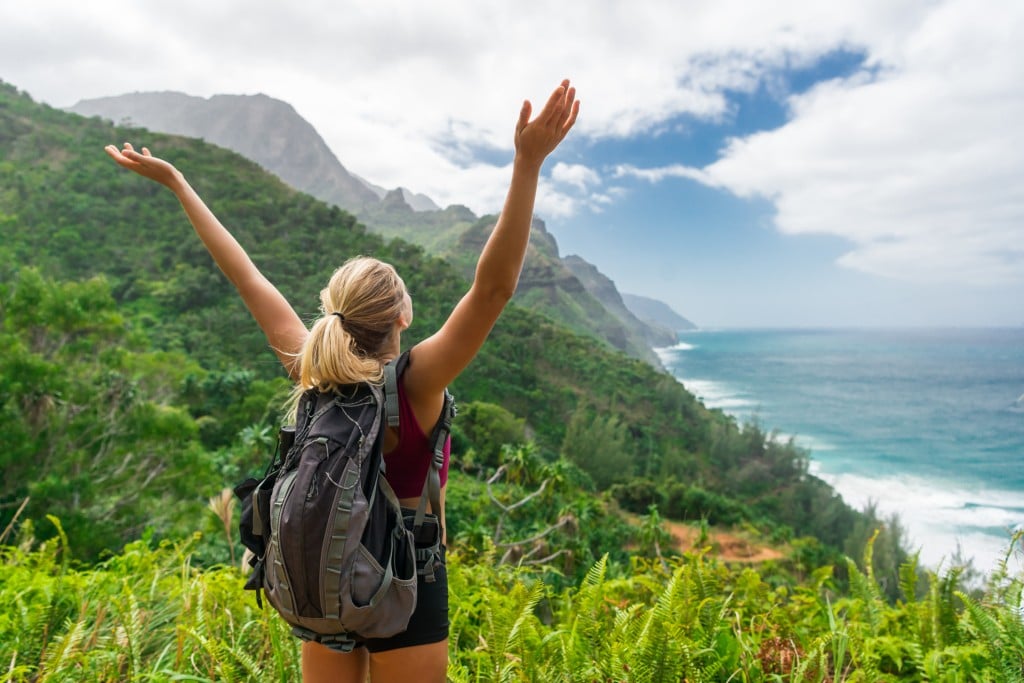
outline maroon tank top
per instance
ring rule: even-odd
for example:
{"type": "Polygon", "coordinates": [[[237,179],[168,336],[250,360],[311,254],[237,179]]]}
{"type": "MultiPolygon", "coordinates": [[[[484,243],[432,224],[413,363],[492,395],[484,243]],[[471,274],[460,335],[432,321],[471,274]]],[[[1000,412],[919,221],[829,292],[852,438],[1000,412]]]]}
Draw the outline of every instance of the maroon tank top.
{"type": "MultiPolygon", "coordinates": [[[[398,498],[413,498],[421,495],[433,454],[429,442],[429,437],[419,425],[406,395],[404,384],[400,379],[398,383],[399,413],[400,419],[398,445],[389,453],[384,454],[387,480],[398,498]]],[[[447,481],[450,457],[450,435],[443,446],[444,459],[440,474],[440,482],[443,487],[447,481]]]]}

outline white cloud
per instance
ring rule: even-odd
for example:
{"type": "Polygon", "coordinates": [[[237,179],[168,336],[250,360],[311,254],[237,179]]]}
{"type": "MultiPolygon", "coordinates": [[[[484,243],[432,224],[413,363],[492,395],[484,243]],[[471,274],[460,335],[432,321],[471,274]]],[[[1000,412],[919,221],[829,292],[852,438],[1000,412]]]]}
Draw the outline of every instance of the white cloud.
{"type": "Polygon", "coordinates": [[[1017,39],[1024,29],[1024,4],[961,1],[942,4],[908,35],[901,49],[890,54],[893,63],[874,79],[860,77],[822,84],[791,102],[793,119],[780,129],[733,141],[720,160],[703,169],[705,181],[744,196],[759,195],[773,199],[777,209],[776,226],[786,234],[827,233],[847,238],[855,247],[840,262],[874,274],[917,280],[989,284],[1024,280],[1024,194],[1024,90],[1015,84],[1024,81],[1024,66],[1017,39]]]}
{"type": "Polygon", "coordinates": [[[694,168],[679,164],[656,168],[640,168],[627,164],[620,164],[615,167],[614,174],[615,178],[632,177],[654,183],[660,182],[668,178],[680,178],[694,180],[711,185],[712,181],[706,173],[700,169],[694,168]]]}
{"type": "Polygon", "coordinates": [[[540,105],[559,78],[573,77],[583,106],[577,129],[548,166],[550,173],[538,198],[538,211],[565,217],[583,209],[597,210],[620,192],[599,191],[601,178],[585,164],[587,140],[646,135],[687,114],[706,120],[728,119],[731,94],[772,84],[781,68],[809,65],[837,48],[862,52],[870,73],[822,84],[789,101],[792,118],[779,129],[733,140],[717,161],[700,170],[676,164],[653,170],[621,165],[613,171],[618,178],[689,178],[745,196],[765,196],[775,203],[777,228],[789,234],[828,233],[845,237],[854,246],[841,262],[872,273],[923,279],[948,278],[971,282],[1020,279],[1024,202],[1019,190],[1024,172],[1024,65],[1017,42],[1024,33],[1024,4],[1013,0],[850,0],[843,2],[723,0],[715,3],[672,0],[569,0],[561,3],[440,0],[426,5],[389,0],[339,5],[324,0],[140,3],[129,0],[95,0],[89,3],[38,0],[0,4],[0,77],[58,107],[80,99],[140,90],[180,90],[197,95],[262,92],[289,102],[318,129],[346,166],[377,184],[423,191],[440,203],[465,203],[479,213],[500,210],[508,180],[513,128],[523,96],[540,105]]]}
{"type": "Polygon", "coordinates": [[[569,164],[562,162],[556,162],[551,171],[551,179],[557,183],[569,185],[581,191],[585,191],[592,186],[597,186],[601,184],[601,179],[598,173],[585,165],[579,164],[569,164]]]}
{"type": "Polygon", "coordinates": [[[472,174],[451,173],[452,163],[472,169],[472,149],[497,150],[512,158],[512,129],[523,96],[540,103],[563,76],[577,83],[584,108],[574,138],[638,135],[686,111],[702,117],[720,117],[729,111],[724,89],[750,89],[772,68],[831,50],[876,11],[892,14],[891,3],[873,2],[877,9],[818,10],[816,3],[791,1],[771,5],[735,0],[715,4],[661,0],[639,2],[570,0],[553,5],[535,0],[512,4],[492,0],[469,4],[453,0],[418,5],[391,0],[340,5],[322,0],[306,0],[285,4],[268,0],[160,3],[106,0],[75,4],[54,0],[35,0],[30,4],[0,4],[0,62],[6,65],[3,78],[56,106],[70,105],[79,99],[142,90],[180,90],[197,95],[262,92],[289,102],[320,131],[345,164],[376,183],[433,192],[439,202],[461,201],[480,211],[497,210],[493,196],[480,193],[472,174]]]}
{"type": "Polygon", "coordinates": [[[760,196],[770,199],[776,207],[775,225],[786,234],[836,234],[854,245],[839,263],[877,275],[926,282],[942,281],[984,285],[1024,281],[1024,193],[1024,91],[1017,84],[1024,82],[1024,61],[1020,57],[1018,38],[1024,31],[1024,4],[993,1],[986,5],[960,0],[937,5],[897,43],[864,41],[876,71],[820,84],[790,101],[791,119],[778,129],[732,140],[719,160],[702,169],[676,165],[645,169],[619,165],[615,174],[656,182],[669,178],[685,178],[726,189],[742,197],[760,196]]]}

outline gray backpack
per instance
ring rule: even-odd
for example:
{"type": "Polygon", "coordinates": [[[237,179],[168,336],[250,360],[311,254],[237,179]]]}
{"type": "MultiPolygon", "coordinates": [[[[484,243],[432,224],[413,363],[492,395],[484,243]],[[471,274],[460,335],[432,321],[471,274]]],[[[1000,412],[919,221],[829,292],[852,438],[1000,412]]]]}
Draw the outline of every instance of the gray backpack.
{"type": "Polygon", "coordinates": [[[368,384],[352,385],[337,393],[306,392],[301,398],[295,426],[282,428],[277,450],[262,480],[249,479],[235,488],[242,501],[241,542],[253,552],[253,571],[245,587],[265,592],[269,602],[291,626],[295,636],[348,652],[362,639],[390,637],[405,630],[416,605],[418,574],[433,582],[434,563],[439,560],[442,531],[435,515],[425,513],[428,498],[434,511],[440,510],[440,472],[445,444],[455,412],[452,396],[446,391],[443,412],[430,439],[434,455],[416,514],[404,514],[386,479],[382,448],[385,425],[398,426],[397,380],[408,361],[407,352],[385,367],[385,387],[368,384]]]}

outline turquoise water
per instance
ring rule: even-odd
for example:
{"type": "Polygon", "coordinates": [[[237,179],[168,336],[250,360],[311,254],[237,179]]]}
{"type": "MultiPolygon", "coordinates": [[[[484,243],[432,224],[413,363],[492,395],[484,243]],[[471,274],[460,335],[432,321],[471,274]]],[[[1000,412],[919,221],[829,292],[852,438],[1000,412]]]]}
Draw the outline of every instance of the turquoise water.
{"type": "Polygon", "coordinates": [[[1024,329],[856,330],[741,330],[682,332],[679,346],[659,350],[664,364],[697,396],[743,421],[752,419],[809,449],[815,473],[828,481],[856,508],[875,502],[881,511],[899,513],[914,549],[920,549],[923,562],[935,566],[958,551],[974,559],[976,568],[988,571],[1004,555],[1012,530],[1024,527],[1024,329]]]}

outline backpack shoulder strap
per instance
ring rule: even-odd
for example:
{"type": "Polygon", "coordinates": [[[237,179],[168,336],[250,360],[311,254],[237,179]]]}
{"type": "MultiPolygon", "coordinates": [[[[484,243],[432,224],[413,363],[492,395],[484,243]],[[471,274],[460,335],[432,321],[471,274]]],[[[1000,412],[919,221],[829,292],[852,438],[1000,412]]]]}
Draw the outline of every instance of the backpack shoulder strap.
{"type": "Polygon", "coordinates": [[[457,412],[453,395],[446,388],[444,394],[444,400],[441,414],[436,424],[429,440],[432,450],[432,459],[427,475],[414,520],[414,529],[418,530],[423,523],[426,512],[426,504],[428,499],[435,514],[441,509],[440,498],[440,472],[444,462],[444,454],[443,449],[451,431],[452,422],[457,412]]]}
{"type": "MultiPolygon", "coordinates": [[[[417,531],[423,523],[428,499],[433,510],[440,510],[440,472],[444,462],[444,446],[451,432],[452,421],[457,411],[453,397],[446,387],[444,394],[444,400],[441,413],[428,441],[432,452],[432,458],[415,516],[414,527],[417,531]]],[[[385,401],[384,406],[388,425],[396,428],[399,424],[398,381],[409,362],[409,351],[405,351],[397,358],[387,363],[384,368],[385,382],[384,391],[385,401]]]]}
{"type": "Polygon", "coordinates": [[[393,427],[399,427],[399,418],[398,379],[404,371],[409,361],[409,351],[401,353],[398,358],[388,362],[384,368],[384,377],[385,381],[384,388],[384,408],[388,426],[393,427]]]}

